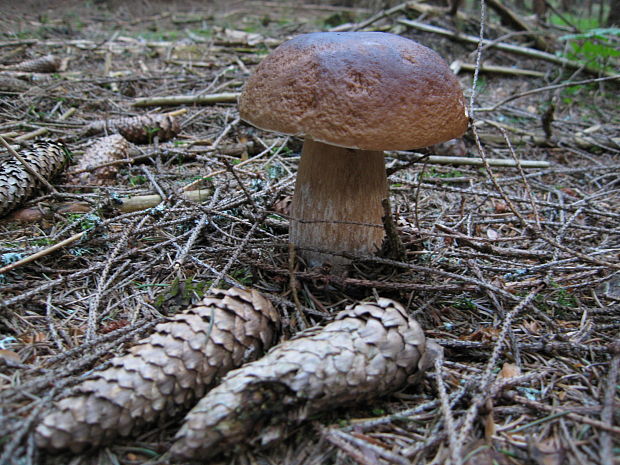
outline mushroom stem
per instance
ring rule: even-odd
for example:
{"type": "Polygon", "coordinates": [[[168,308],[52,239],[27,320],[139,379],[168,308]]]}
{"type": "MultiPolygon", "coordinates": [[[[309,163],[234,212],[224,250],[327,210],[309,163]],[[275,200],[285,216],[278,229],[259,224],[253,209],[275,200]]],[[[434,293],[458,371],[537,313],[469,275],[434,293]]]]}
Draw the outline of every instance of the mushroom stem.
{"type": "Polygon", "coordinates": [[[388,197],[387,180],[383,152],[345,148],[326,144],[305,138],[291,209],[290,241],[295,245],[309,266],[318,266],[328,262],[337,267],[347,264],[350,260],[337,254],[374,255],[381,247],[384,236],[382,200],[388,197]]]}

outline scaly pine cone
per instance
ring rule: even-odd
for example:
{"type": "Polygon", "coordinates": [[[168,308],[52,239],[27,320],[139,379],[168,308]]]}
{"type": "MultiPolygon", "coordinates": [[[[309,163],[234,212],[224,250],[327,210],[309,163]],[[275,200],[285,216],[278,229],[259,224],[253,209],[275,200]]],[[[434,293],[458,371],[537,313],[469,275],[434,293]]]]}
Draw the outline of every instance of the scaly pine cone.
{"type": "Polygon", "coordinates": [[[128,141],[136,143],[150,143],[157,136],[161,142],[174,137],[180,132],[180,125],[177,119],[169,115],[161,114],[152,114],[133,117],[99,121],[94,122],[85,127],[83,131],[83,135],[88,136],[103,133],[118,133],[125,137],[128,141]]]}
{"type": "MultiPolygon", "coordinates": [[[[116,160],[124,159],[128,158],[133,145],[120,134],[114,134],[109,136],[98,139],[95,143],[87,148],[73,171],[78,171],[85,170],[91,167],[99,165],[116,160]]],[[[83,183],[101,185],[115,178],[118,172],[118,166],[114,165],[101,167],[89,172],[74,173],[68,173],[69,178],[72,183],[83,183]]]]}
{"type": "Polygon", "coordinates": [[[12,71],[27,72],[50,73],[58,71],[61,65],[61,60],[57,57],[53,55],[47,55],[45,56],[27,60],[21,62],[4,68],[12,71]]]}
{"type": "MultiPolygon", "coordinates": [[[[39,187],[39,180],[33,175],[28,172],[22,163],[10,154],[0,155],[0,216],[13,209],[32,195],[39,187]]],[[[63,168],[67,159],[64,144],[48,141],[34,143],[32,148],[19,151],[23,159],[39,174],[46,179],[50,178],[63,168]]]]}
{"type": "Polygon", "coordinates": [[[154,420],[168,416],[178,410],[187,409],[228,371],[260,356],[274,341],[279,324],[279,316],[271,304],[257,292],[232,288],[226,291],[218,290],[198,304],[173,317],[171,321],[157,325],[155,333],[135,345],[127,355],[111,359],[112,367],[92,374],[77,387],[77,394],[57,402],[53,411],[44,418],[36,430],[37,446],[50,449],[70,449],[75,452],[107,442],[119,435],[124,436],[154,420]]]}
{"type": "Polygon", "coordinates": [[[32,87],[22,80],[9,76],[4,75],[0,75],[0,91],[5,92],[24,92],[32,87]]]}
{"type": "Polygon", "coordinates": [[[403,387],[411,375],[424,368],[427,345],[423,331],[415,320],[409,318],[401,305],[388,299],[380,298],[377,303],[366,303],[351,307],[337,315],[336,320],[323,328],[312,328],[275,347],[265,356],[230,373],[189,412],[171,450],[173,457],[180,459],[201,459],[214,456],[240,443],[263,445],[283,437],[288,429],[316,412],[380,396],[403,387]]]}

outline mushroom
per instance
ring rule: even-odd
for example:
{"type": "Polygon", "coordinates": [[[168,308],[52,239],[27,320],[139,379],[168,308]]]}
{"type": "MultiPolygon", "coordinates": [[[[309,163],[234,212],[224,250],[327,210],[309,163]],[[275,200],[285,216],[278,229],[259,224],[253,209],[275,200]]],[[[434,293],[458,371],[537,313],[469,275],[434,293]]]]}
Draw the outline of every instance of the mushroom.
{"type": "Polygon", "coordinates": [[[365,256],[375,254],[381,246],[384,236],[382,200],[389,196],[383,151],[420,148],[458,137],[464,133],[468,124],[463,95],[458,81],[446,63],[438,54],[416,42],[394,34],[375,32],[326,32],[300,35],[280,45],[262,61],[247,82],[239,99],[240,118],[259,128],[305,138],[291,207],[290,240],[311,267],[328,262],[339,268],[350,261],[345,255],[365,256]]]}

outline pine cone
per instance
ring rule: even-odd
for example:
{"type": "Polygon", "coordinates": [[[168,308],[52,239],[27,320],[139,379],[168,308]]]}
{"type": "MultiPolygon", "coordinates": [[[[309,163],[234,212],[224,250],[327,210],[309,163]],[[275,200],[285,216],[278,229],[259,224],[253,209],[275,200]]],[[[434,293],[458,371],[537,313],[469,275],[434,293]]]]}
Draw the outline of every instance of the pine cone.
{"type": "Polygon", "coordinates": [[[152,114],[133,117],[99,121],[93,122],[84,128],[83,135],[87,136],[104,133],[118,133],[125,137],[128,141],[136,143],[150,143],[157,136],[161,142],[174,137],[180,132],[180,126],[178,120],[170,115],[160,114],[152,114]]]}
{"type": "Polygon", "coordinates": [[[4,75],[0,75],[0,91],[5,92],[22,92],[26,91],[32,87],[22,80],[9,76],[4,75]]]}
{"type": "Polygon", "coordinates": [[[232,288],[226,291],[218,290],[211,296],[204,298],[200,303],[173,317],[171,321],[157,325],[155,332],[132,348],[127,355],[111,359],[112,367],[92,374],[77,387],[77,394],[57,402],[52,413],[46,416],[35,431],[38,446],[50,449],[70,449],[75,452],[111,441],[116,435],[126,436],[135,430],[157,419],[164,418],[179,410],[187,409],[225,374],[249,360],[257,359],[273,343],[279,324],[279,316],[271,304],[257,292],[232,288]]]}
{"type": "Polygon", "coordinates": [[[48,55],[23,61],[14,65],[4,67],[12,71],[27,72],[50,73],[58,71],[61,65],[61,61],[58,57],[51,55],[48,55]]]}
{"type": "Polygon", "coordinates": [[[311,328],[272,349],[267,355],[228,374],[219,386],[210,391],[188,414],[172,448],[172,456],[181,459],[200,459],[214,456],[240,443],[259,445],[265,445],[284,436],[291,427],[317,412],[383,395],[403,387],[411,375],[424,368],[421,364],[426,348],[425,336],[418,323],[407,316],[402,306],[391,300],[382,298],[376,303],[366,303],[351,307],[337,315],[336,320],[323,328],[311,328]]]}
{"type": "MultiPolygon", "coordinates": [[[[39,181],[35,176],[29,173],[21,162],[9,154],[0,155],[0,216],[13,209],[32,195],[39,187],[39,181]]],[[[49,141],[35,143],[31,149],[22,150],[20,154],[30,166],[44,178],[50,178],[64,167],[66,160],[66,151],[62,144],[49,141]]]]}
{"type": "MultiPolygon", "coordinates": [[[[92,167],[116,160],[124,159],[128,158],[132,145],[122,136],[118,134],[114,134],[109,136],[98,139],[95,143],[87,148],[73,171],[79,171],[86,170],[92,167]]],[[[78,184],[81,183],[101,185],[115,178],[118,172],[118,168],[115,164],[110,166],[101,167],[91,171],[86,171],[78,173],[68,173],[70,182],[78,184]]]]}

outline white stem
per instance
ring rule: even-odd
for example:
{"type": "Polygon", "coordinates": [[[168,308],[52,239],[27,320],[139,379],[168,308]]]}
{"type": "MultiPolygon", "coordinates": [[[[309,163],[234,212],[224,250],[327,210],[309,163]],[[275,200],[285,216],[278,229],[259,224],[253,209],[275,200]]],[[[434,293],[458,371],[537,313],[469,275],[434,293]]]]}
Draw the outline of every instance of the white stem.
{"type": "Polygon", "coordinates": [[[299,253],[310,266],[317,266],[327,262],[337,266],[349,263],[346,258],[336,255],[344,252],[356,255],[374,255],[381,246],[384,237],[382,200],[388,197],[386,172],[383,152],[358,150],[338,147],[306,139],[302,152],[291,209],[290,241],[299,249],[299,253]],[[318,252],[307,249],[320,249],[325,252],[318,252]]]}

